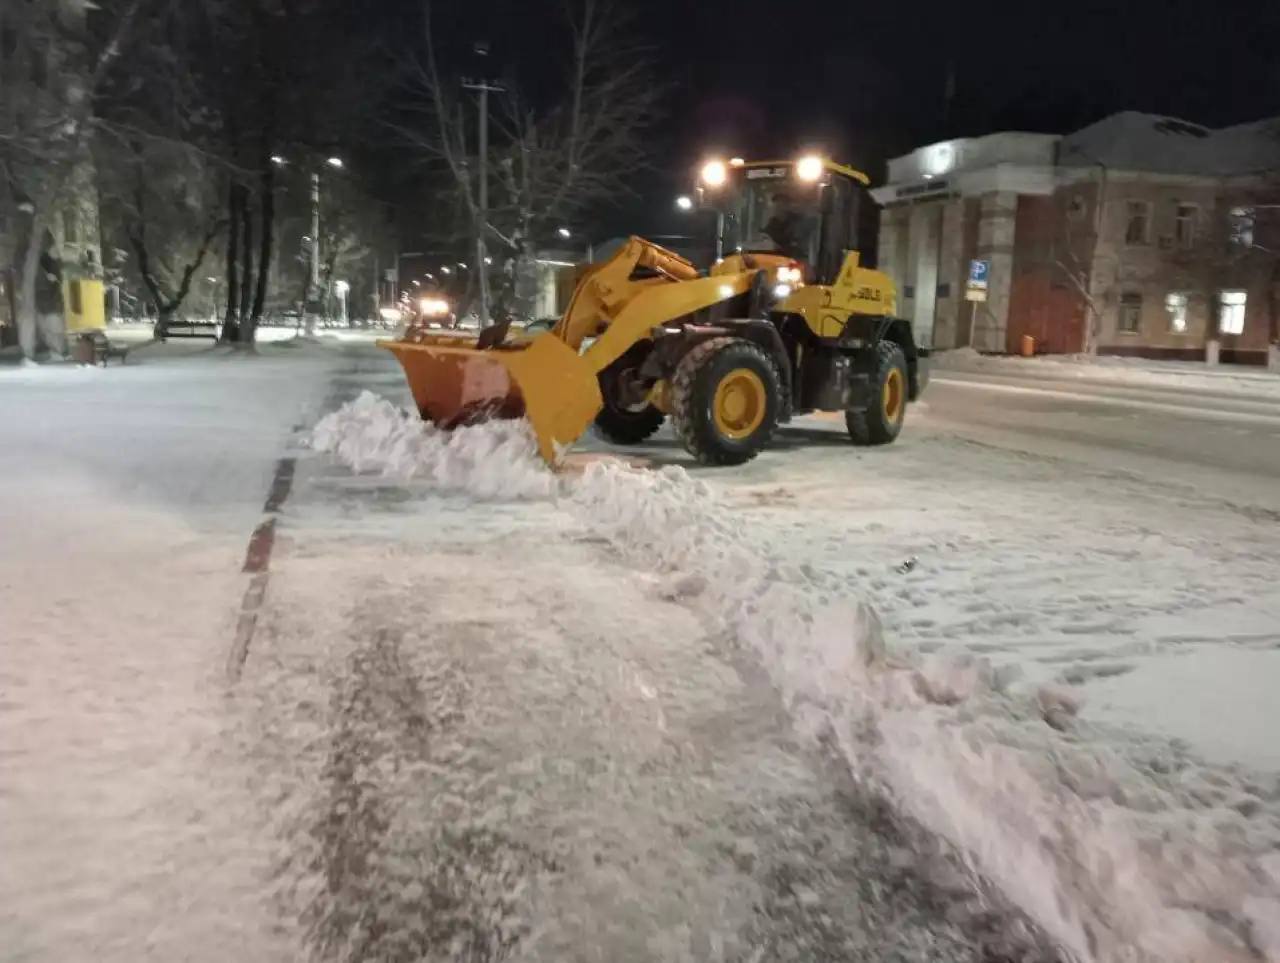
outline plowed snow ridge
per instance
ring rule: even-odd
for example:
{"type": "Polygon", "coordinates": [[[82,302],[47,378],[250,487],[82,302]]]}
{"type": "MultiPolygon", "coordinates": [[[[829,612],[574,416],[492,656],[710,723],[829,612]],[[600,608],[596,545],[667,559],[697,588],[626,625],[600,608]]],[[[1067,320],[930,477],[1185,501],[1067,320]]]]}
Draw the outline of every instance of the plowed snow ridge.
{"type": "Polygon", "coordinates": [[[739,644],[757,653],[803,734],[833,738],[855,773],[891,795],[901,807],[961,850],[989,878],[1079,960],[1220,963],[1261,958],[1280,963],[1280,817],[1248,819],[1235,809],[1207,805],[1186,774],[1167,774],[1121,745],[1095,745],[1072,727],[1070,705],[1053,693],[1021,686],[981,658],[886,648],[877,617],[846,581],[791,561],[719,505],[712,491],[679,469],[644,471],[604,462],[592,464],[580,477],[557,477],[544,468],[524,423],[496,423],[443,433],[368,392],[317,424],[311,444],[360,472],[425,482],[429,487],[482,500],[551,499],[638,564],[670,574],[673,594],[733,633],[739,644]]]}

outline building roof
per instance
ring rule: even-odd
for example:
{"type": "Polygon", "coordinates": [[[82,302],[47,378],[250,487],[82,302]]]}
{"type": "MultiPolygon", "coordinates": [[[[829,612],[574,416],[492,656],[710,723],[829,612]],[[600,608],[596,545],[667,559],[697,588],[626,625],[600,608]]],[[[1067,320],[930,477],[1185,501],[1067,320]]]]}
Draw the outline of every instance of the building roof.
{"type": "Polygon", "coordinates": [[[1230,176],[1280,170],[1280,117],[1218,129],[1212,129],[1172,117],[1130,111],[1115,114],[1062,138],[1059,147],[1059,163],[1063,166],[1089,166],[1100,163],[1112,169],[1158,173],[1206,176],[1230,176]]]}

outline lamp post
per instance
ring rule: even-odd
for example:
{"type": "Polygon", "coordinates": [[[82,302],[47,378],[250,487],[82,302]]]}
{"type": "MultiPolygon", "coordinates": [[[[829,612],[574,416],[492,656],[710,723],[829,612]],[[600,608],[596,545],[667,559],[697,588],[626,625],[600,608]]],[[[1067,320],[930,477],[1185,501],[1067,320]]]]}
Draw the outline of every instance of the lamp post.
{"type": "MultiPolygon", "coordinates": [[[[320,284],[319,277],[320,245],[320,177],[319,168],[314,168],[310,175],[310,203],[311,213],[308,284],[304,297],[303,312],[306,317],[305,328],[307,335],[314,334],[314,315],[308,312],[308,307],[314,305],[320,284]]],[[[326,159],[325,164],[333,169],[340,170],[346,166],[340,157],[332,156],[326,159]]],[[[277,166],[285,166],[288,162],[286,158],[280,155],[272,155],[270,161],[277,166]]]]}

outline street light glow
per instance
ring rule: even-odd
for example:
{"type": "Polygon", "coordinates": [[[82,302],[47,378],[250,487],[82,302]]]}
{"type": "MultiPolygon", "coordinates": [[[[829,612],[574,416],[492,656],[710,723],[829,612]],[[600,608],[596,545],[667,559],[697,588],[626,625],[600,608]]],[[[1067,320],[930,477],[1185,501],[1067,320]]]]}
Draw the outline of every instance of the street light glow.
{"type": "Polygon", "coordinates": [[[493,261],[492,256],[485,256],[483,260],[485,265],[492,265],[493,261]]]}
{"type": "Polygon", "coordinates": [[[676,198],[676,204],[677,208],[683,211],[691,211],[694,205],[692,199],[686,195],[682,195],[676,198]]]}
{"type": "Polygon", "coordinates": [[[561,227],[557,230],[559,235],[564,238],[569,238],[571,234],[570,230],[566,227],[561,227]]]}
{"type": "Polygon", "coordinates": [[[342,159],[337,157],[331,157],[327,159],[326,163],[333,168],[340,169],[344,167],[344,163],[342,159]]]}
{"type": "Polygon", "coordinates": [[[448,266],[442,266],[440,270],[443,274],[447,275],[451,273],[451,268],[448,266]]]}
{"type": "Polygon", "coordinates": [[[415,286],[420,286],[421,282],[416,279],[414,279],[410,282],[415,286]]]}
{"type": "Polygon", "coordinates": [[[271,155],[270,159],[273,164],[279,165],[283,165],[286,163],[286,159],[280,155],[271,155]]]}

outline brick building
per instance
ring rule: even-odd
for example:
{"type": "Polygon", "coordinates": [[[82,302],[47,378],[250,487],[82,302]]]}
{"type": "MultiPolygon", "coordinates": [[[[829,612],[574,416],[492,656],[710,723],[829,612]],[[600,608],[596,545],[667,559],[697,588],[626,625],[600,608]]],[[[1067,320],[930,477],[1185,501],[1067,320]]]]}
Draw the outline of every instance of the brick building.
{"type": "Polygon", "coordinates": [[[872,192],[882,205],[879,263],[898,283],[904,316],[911,319],[918,339],[942,349],[969,345],[986,352],[1016,352],[1027,334],[1035,338],[1039,352],[1077,352],[1192,359],[1218,356],[1224,361],[1259,364],[1280,362],[1280,216],[1280,121],[1264,121],[1215,131],[1166,117],[1125,112],[1066,136],[1004,133],[932,144],[890,161],[888,183],[872,192]],[[965,284],[972,259],[989,262],[986,302],[965,301],[965,284]]]}

